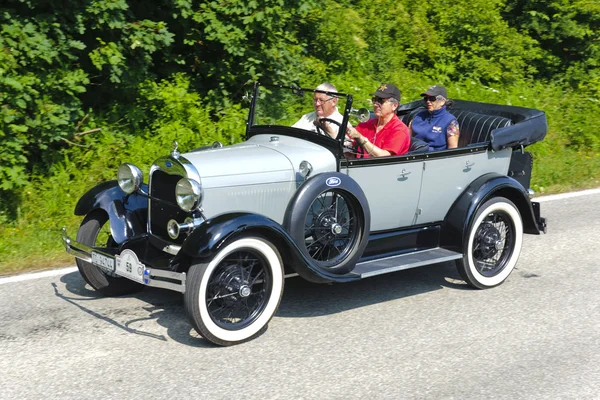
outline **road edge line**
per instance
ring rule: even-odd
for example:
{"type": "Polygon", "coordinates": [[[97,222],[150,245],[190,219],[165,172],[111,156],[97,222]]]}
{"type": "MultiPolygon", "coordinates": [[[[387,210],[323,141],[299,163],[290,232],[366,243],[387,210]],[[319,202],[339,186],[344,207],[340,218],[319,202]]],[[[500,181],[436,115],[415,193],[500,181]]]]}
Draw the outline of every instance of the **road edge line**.
{"type": "Polygon", "coordinates": [[[595,189],[590,189],[581,191],[571,192],[559,194],[543,196],[538,198],[533,198],[532,201],[541,202],[559,200],[577,197],[588,195],[600,194],[600,187],[595,189]]]}
{"type": "Polygon", "coordinates": [[[16,275],[4,277],[0,277],[0,285],[10,283],[19,282],[37,279],[48,277],[59,276],[65,275],[65,274],[77,271],[77,267],[75,266],[63,268],[43,271],[27,273],[16,275]]]}

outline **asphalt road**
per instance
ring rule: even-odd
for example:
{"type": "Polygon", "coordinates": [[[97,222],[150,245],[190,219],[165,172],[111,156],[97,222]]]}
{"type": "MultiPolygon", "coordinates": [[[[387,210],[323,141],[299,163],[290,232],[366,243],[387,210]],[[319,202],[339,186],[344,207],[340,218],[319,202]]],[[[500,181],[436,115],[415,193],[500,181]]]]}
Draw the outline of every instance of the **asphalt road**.
{"type": "Polygon", "coordinates": [[[193,331],[183,312],[181,294],[150,288],[137,295],[123,298],[103,298],[90,291],[77,272],[20,281],[0,280],[0,399],[364,399],[600,399],[600,192],[590,195],[542,202],[542,214],[549,219],[548,235],[526,236],[517,268],[503,285],[483,292],[465,287],[451,263],[394,273],[347,284],[315,285],[296,278],[288,279],[280,308],[266,333],[252,342],[224,349],[208,344],[193,331]]]}

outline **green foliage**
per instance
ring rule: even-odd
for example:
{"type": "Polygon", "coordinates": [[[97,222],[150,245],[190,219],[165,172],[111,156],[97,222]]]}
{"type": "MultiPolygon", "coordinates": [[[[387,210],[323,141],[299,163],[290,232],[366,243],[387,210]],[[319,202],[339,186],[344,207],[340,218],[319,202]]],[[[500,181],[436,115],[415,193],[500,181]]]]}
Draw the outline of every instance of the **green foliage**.
{"type": "Polygon", "coordinates": [[[521,83],[523,79],[531,77],[535,70],[532,66],[532,62],[540,57],[535,41],[512,28],[500,17],[500,10],[504,0],[497,0],[482,2],[441,0],[430,11],[430,17],[440,45],[437,51],[431,54],[432,72],[441,81],[454,81],[466,78],[478,80],[485,84],[512,84],[521,83]]]}
{"type": "Polygon", "coordinates": [[[585,90],[598,100],[600,96],[600,28],[600,2],[587,0],[507,0],[504,15],[507,21],[539,42],[544,55],[541,59],[535,61],[536,68],[540,71],[537,77],[564,81],[576,88],[585,90]]]}
{"type": "MultiPolygon", "coordinates": [[[[368,49],[368,45],[365,40],[366,35],[363,28],[365,21],[364,17],[356,10],[346,8],[338,3],[329,1],[325,3],[326,7],[321,10],[316,10],[310,17],[313,29],[309,29],[306,33],[307,41],[306,47],[309,53],[318,54],[320,63],[324,64],[329,72],[338,72],[344,70],[359,70],[366,65],[364,57],[368,49]],[[319,23],[325,21],[327,23],[319,23]]],[[[326,80],[327,76],[322,76],[320,80],[326,80]]]]}
{"type": "Polygon", "coordinates": [[[430,22],[423,18],[425,13],[429,8],[427,4],[419,4],[418,7],[409,2],[401,2],[389,0],[375,0],[375,6],[366,2],[361,5],[360,14],[364,16],[363,22],[364,40],[368,45],[368,50],[363,56],[366,60],[365,67],[372,66],[372,73],[379,77],[379,81],[386,81],[399,68],[417,64],[422,68],[421,59],[436,49],[437,43],[433,40],[435,36],[430,22]]]}
{"type": "Polygon", "coordinates": [[[28,179],[28,169],[35,163],[44,163],[49,161],[48,150],[56,148],[61,139],[70,138],[75,133],[71,123],[82,115],[79,95],[84,92],[89,81],[86,73],[77,67],[73,53],[82,50],[84,46],[81,42],[68,39],[58,24],[16,17],[7,11],[0,15],[1,30],[0,35],[0,83],[0,135],[3,150],[0,154],[0,189],[5,191],[22,187],[28,179]]]}
{"type": "Polygon", "coordinates": [[[182,149],[190,149],[218,141],[228,145],[241,141],[245,134],[244,125],[247,112],[243,110],[239,104],[233,105],[226,110],[216,111],[202,101],[199,94],[191,91],[189,78],[182,74],[177,74],[170,80],[159,83],[147,82],[142,86],[137,108],[144,117],[138,123],[148,127],[142,138],[146,140],[150,139],[155,142],[159,140],[162,148],[170,148],[172,140],[177,140],[182,149]]]}
{"type": "Polygon", "coordinates": [[[185,43],[189,46],[187,62],[193,65],[193,71],[204,78],[199,84],[211,100],[216,99],[229,106],[231,96],[240,96],[240,86],[259,80],[277,83],[299,81],[302,75],[301,64],[305,45],[299,32],[305,23],[305,18],[315,5],[314,1],[284,0],[268,0],[256,1],[231,0],[226,2],[201,2],[194,8],[198,11],[187,11],[182,15],[190,17],[189,31],[185,34],[185,43]]]}

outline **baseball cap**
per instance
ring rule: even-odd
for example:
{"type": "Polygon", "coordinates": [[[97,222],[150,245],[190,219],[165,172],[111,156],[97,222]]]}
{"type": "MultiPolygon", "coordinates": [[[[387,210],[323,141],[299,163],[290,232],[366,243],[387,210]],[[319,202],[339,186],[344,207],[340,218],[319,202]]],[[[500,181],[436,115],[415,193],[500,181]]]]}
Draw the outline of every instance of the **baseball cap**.
{"type": "Polygon", "coordinates": [[[375,93],[371,94],[373,96],[379,97],[383,99],[386,99],[392,97],[399,101],[400,101],[401,96],[401,92],[400,91],[395,85],[391,84],[386,84],[384,83],[379,87],[375,93]]]}
{"type": "Polygon", "coordinates": [[[446,99],[448,98],[447,94],[447,90],[442,86],[438,85],[434,85],[430,87],[429,87],[426,92],[422,93],[421,96],[436,96],[440,95],[446,99]]]}

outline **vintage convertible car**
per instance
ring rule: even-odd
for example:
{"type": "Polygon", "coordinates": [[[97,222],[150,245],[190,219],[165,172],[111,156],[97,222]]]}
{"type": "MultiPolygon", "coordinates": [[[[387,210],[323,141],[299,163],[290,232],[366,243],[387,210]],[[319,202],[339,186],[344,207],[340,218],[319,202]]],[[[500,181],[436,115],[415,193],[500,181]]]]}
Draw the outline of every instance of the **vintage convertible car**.
{"type": "MultiPolygon", "coordinates": [[[[548,127],[544,113],[537,110],[456,100],[453,110],[461,126],[459,148],[431,153],[415,147],[406,155],[379,158],[359,159],[349,156],[343,145],[346,123],[365,116],[365,110],[356,111],[351,94],[320,92],[338,98],[338,106],[344,117],[336,139],[290,126],[303,114],[312,110],[313,90],[295,87],[255,85],[251,94],[245,142],[224,147],[219,143],[180,154],[176,144],[169,155],[157,159],[150,169],[147,185],[139,168],[125,162],[118,170],[118,179],[98,185],[81,197],[74,214],[85,216],[74,241],[63,228],[63,241],[68,252],[75,255],[80,273],[92,288],[107,295],[122,295],[150,285],[184,293],[184,307],[194,328],[207,340],[223,346],[248,341],[263,332],[276,311],[282,297],[285,278],[296,275],[313,282],[347,282],[386,273],[443,262],[454,261],[462,278],[474,288],[485,289],[501,284],[513,270],[520,253],[524,233],[539,234],[547,229],[530,187],[532,156],[523,148],[544,138],[548,127]]],[[[423,106],[422,100],[400,106],[397,114],[407,123],[423,106]]]]}

